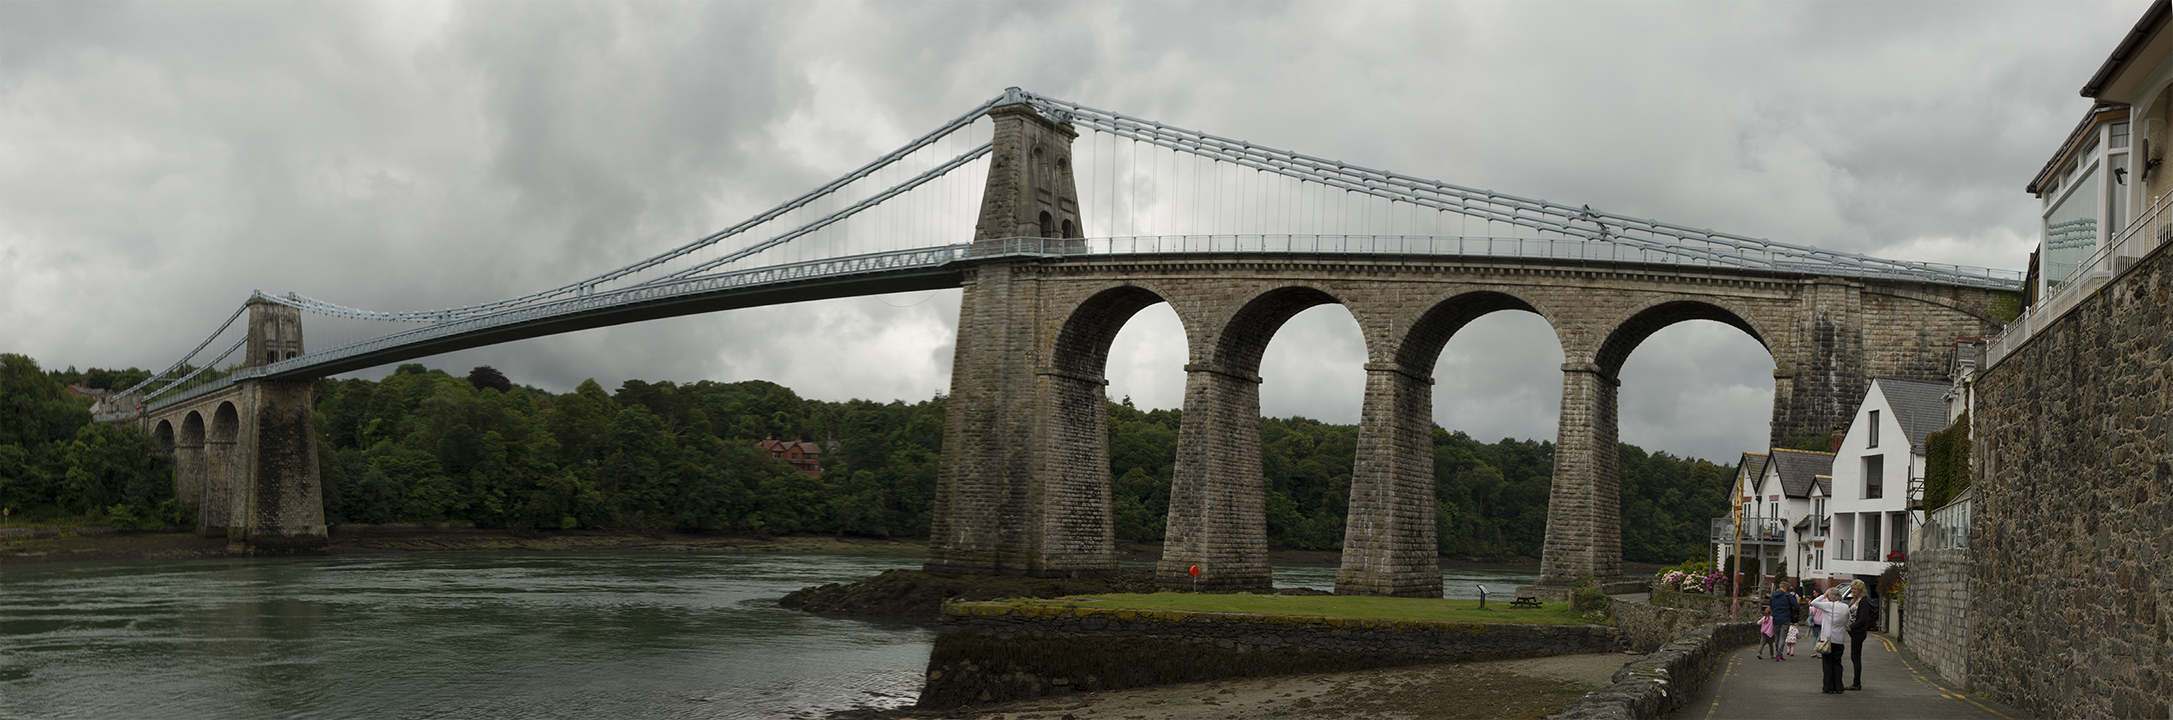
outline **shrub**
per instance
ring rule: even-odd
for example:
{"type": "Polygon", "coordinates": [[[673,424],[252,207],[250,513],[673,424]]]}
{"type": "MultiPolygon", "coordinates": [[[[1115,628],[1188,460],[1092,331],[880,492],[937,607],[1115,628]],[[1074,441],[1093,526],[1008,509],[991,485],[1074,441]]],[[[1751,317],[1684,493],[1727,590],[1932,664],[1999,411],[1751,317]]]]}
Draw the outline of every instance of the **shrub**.
{"type": "Polygon", "coordinates": [[[1610,599],[1601,588],[1596,579],[1588,573],[1580,573],[1577,577],[1572,595],[1572,611],[1599,619],[1605,619],[1608,615],[1611,605],[1610,599]]]}

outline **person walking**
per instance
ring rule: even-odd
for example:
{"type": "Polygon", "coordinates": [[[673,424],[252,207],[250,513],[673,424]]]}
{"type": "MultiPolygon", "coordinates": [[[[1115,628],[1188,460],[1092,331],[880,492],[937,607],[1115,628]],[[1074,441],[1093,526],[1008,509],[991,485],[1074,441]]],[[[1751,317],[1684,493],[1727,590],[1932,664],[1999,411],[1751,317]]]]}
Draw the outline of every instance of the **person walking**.
{"type": "Polygon", "coordinates": [[[1842,601],[1842,586],[1829,587],[1822,599],[1812,601],[1813,607],[1821,611],[1825,622],[1824,631],[1819,637],[1828,643],[1822,654],[1822,692],[1829,694],[1843,693],[1841,659],[1849,639],[1847,624],[1852,608],[1848,603],[1842,601]]]}
{"type": "Polygon", "coordinates": [[[1873,628],[1880,611],[1878,598],[1871,596],[1865,582],[1859,579],[1851,582],[1849,591],[1851,610],[1850,620],[1847,625],[1851,660],[1853,667],[1853,679],[1846,690],[1861,690],[1862,652],[1868,634],[1873,628]]]}
{"type": "MultiPolygon", "coordinates": [[[[1824,612],[1815,601],[1808,603],[1809,610],[1807,614],[1813,629],[1811,635],[1813,643],[1822,637],[1824,612]]],[[[1814,597],[1819,593],[1813,592],[1814,597]]]]}
{"type": "Polygon", "coordinates": [[[1808,613],[1803,611],[1805,601],[1796,587],[1790,587],[1788,591],[1792,602],[1797,609],[1795,621],[1788,626],[1786,640],[1787,656],[1793,658],[1796,654],[1796,645],[1800,629],[1799,625],[1804,622],[1808,613]]]}
{"type": "Polygon", "coordinates": [[[1795,599],[1782,582],[1775,582],[1773,594],[1769,597],[1769,609],[1772,633],[1770,640],[1774,649],[1774,660],[1779,661],[1786,660],[1782,653],[1782,638],[1786,636],[1797,615],[1797,608],[1795,599]]]}

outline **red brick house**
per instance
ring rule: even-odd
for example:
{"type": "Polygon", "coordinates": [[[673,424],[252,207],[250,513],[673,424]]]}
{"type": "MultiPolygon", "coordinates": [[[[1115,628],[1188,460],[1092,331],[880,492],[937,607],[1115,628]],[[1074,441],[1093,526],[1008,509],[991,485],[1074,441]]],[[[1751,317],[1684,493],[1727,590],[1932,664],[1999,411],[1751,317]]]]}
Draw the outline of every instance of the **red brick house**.
{"type": "Polygon", "coordinates": [[[772,459],[788,463],[805,474],[819,475],[822,471],[819,461],[823,449],[816,443],[798,440],[787,442],[777,440],[772,436],[759,443],[760,447],[768,453],[772,459]]]}

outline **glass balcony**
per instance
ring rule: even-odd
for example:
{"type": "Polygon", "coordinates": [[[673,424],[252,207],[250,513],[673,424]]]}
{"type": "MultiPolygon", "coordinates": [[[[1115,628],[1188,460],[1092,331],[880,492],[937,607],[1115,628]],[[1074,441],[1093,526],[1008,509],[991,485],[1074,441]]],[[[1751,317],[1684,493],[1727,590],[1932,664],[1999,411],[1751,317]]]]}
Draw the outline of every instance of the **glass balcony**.
{"type": "MultiPolygon", "coordinates": [[[[1784,518],[1749,517],[1744,520],[1741,540],[1746,543],[1759,542],[1768,542],[1777,543],[1785,541],[1788,524],[1784,518]]],[[[1731,517],[1712,518],[1711,525],[1711,540],[1716,543],[1732,543],[1737,539],[1735,526],[1731,517]]]]}

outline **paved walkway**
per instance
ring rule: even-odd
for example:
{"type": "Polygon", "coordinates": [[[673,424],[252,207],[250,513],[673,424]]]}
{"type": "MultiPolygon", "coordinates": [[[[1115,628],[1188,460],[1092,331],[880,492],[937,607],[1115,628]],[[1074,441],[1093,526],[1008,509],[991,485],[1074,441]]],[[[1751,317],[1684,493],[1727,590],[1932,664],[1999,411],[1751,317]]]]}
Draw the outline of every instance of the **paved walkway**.
{"type": "MultiPolygon", "coordinates": [[[[1863,653],[1863,690],[1836,695],[1821,694],[1821,661],[1811,650],[1812,642],[1798,641],[1797,655],[1780,662],[1757,659],[1758,645],[1749,645],[1727,654],[1711,680],[1672,716],[1680,720],[1710,720],[1809,716],[1861,720],[1876,718],[1956,718],[2021,720],[2029,715],[1957,688],[1888,638],[1876,632],[1868,637],[1863,653]]],[[[1854,676],[1851,664],[1843,657],[1843,684],[1854,676]]]]}

